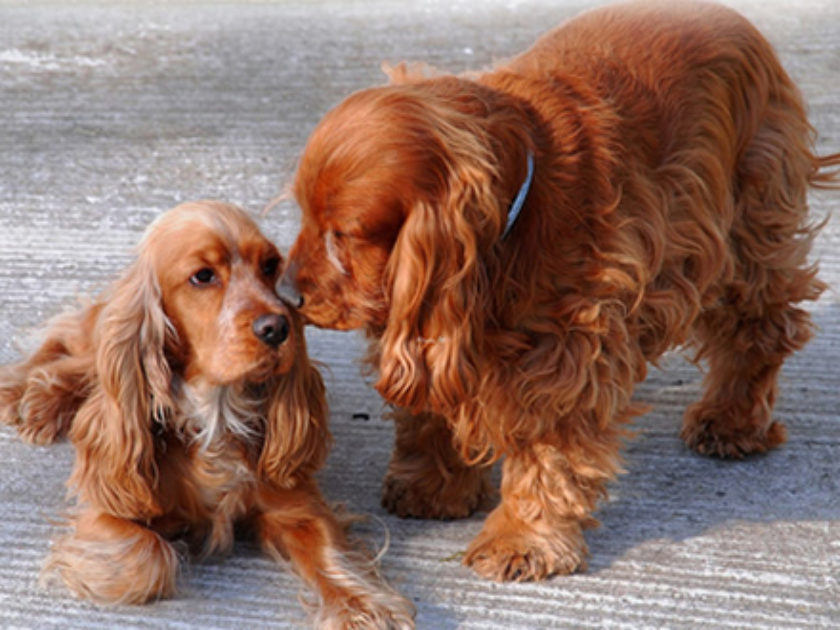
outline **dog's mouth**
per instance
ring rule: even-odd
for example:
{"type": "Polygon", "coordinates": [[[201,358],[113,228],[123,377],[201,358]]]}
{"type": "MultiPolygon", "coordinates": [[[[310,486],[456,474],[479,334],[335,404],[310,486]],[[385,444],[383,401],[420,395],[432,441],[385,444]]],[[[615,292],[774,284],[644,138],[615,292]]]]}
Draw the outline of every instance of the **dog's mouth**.
{"type": "Polygon", "coordinates": [[[277,349],[264,352],[256,361],[252,362],[243,376],[243,380],[256,384],[264,383],[276,376],[288,373],[293,367],[295,355],[295,350],[292,344],[288,346],[285,345],[277,349]]]}
{"type": "Polygon", "coordinates": [[[311,325],[323,329],[347,331],[365,328],[371,324],[370,317],[364,308],[351,304],[341,302],[318,299],[318,296],[312,296],[298,311],[306,325],[311,325]]]}
{"type": "MultiPolygon", "coordinates": [[[[240,382],[246,382],[254,384],[262,384],[279,375],[287,373],[291,370],[295,362],[295,356],[298,350],[293,340],[288,340],[277,348],[273,348],[261,345],[256,348],[251,344],[246,348],[230,348],[225,352],[217,354],[203,369],[197,370],[191,374],[202,374],[214,384],[222,386],[233,385],[240,382]]],[[[187,379],[192,376],[187,370],[187,379]]]]}

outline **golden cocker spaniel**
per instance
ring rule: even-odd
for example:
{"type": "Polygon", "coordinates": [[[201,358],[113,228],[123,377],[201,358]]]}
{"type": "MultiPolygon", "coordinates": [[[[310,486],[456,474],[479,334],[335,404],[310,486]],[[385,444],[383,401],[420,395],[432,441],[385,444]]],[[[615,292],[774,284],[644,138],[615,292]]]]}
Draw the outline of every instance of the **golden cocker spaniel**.
{"type": "Polygon", "coordinates": [[[202,556],[231,549],[235,526],[251,527],[267,554],[287,561],[316,592],[314,626],[320,628],[413,627],[413,606],[381,581],[371,561],[349,548],[342,525],[323,499],[313,477],[326,455],[330,439],[322,376],[308,360],[300,319],[273,291],[282,261],[278,252],[246,214],[235,206],[214,201],[182,204],[158,218],[144,234],[136,260],[110,290],[85,309],[56,318],[40,348],[24,362],[0,370],[0,420],[16,426],[26,440],[45,445],[68,433],[77,451],[70,483],[79,503],[70,534],[55,543],[47,564],[75,593],[101,603],[141,603],[173,594],[183,551],[202,556]]]}
{"type": "Polygon", "coordinates": [[[816,299],[823,287],[807,257],[815,232],[805,204],[809,185],[837,186],[836,174],[823,169],[840,164],[840,154],[818,158],[800,93],[781,66],[771,46],[749,22],[730,9],[706,3],[641,2],[589,11],[542,36],[531,49],[486,73],[464,76],[426,75],[401,65],[391,72],[391,85],[358,91],[327,114],[311,135],[298,167],[294,188],[303,222],[279,290],[299,304],[308,322],[327,328],[364,329],[370,339],[369,361],[378,373],[377,390],[396,408],[396,445],[384,485],[383,505],[401,516],[455,518],[470,514],[487,491],[486,464],[504,456],[501,500],[467,550],[464,562],[486,577],[503,580],[538,579],[584,567],[587,550],[582,530],[593,524],[592,510],[620,468],[619,447],[627,421],[643,410],[631,400],[634,384],[645,378],[646,365],[674,346],[691,346],[708,365],[704,395],[685,414],[681,436],[699,453],[733,458],[770,449],[785,440],[785,428],[771,417],[781,362],[810,339],[813,324],[800,302],[816,299]]]}

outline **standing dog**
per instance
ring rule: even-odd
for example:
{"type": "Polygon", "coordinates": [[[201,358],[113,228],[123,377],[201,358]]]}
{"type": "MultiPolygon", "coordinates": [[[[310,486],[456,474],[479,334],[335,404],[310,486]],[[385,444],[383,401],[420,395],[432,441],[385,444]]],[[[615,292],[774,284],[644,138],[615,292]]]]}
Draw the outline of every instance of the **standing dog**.
{"type": "Polygon", "coordinates": [[[55,543],[48,564],[76,594],[103,603],[140,603],[174,594],[179,565],[177,541],[184,540],[200,556],[230,549],[236,524],[252,526],[263,548],[274,558],[290,560],[297,573],[317,591],[316,628],[412,628],[413,606],[381,582],[371,562],[350,550],[341,525],[323,499],[313,477],[325,458],[330,440],[322,377],[308,359],[300,318],[277,298],[273,291],[282,257],[242,210],[215,201],[180,205],[153,222],[141,242],[136,260],[112,289],[87,308],[55,320],[42,346],[23,363],[0,370],[0,420],[15,425],[26,440],[45,445],[68,433],[77,451],[70,483],[80,501],[72,533],[55,543]]]}
{"type": "Polygon", "coordinates": [[[813,334],[809,314],[797,304],[817,298],[823,288],[807,258],[815,232],[807,213],[806,195],[810,185],[836,186],[836,175],[822,169],[840,164],[840,155],[817,157],[800,95],[762,34],[735,12],[712,4],[653,1],[589,11],[542,37],[530,50],[490,72],[474,76],[423,76],[398,66],[391,85],[356,92],[325,116],[309,139],[293,185],[302,213],[302,226],[279,289],[299,302],[308,321],[322,327],[365,330],[371,340],[370,362],[378,371],[377,391],[396,408],[396,445],[384,485],[383,504],[401,516],[452,518],[468,515],[486,492],[486,463],[505,455],[500,501],[467,551],[465,562],[483,576],[503,580],[537,579],[582,568],[587,553],[582,529],[593,524],[592,510],[619,469],[619,448],[625,425],[640,409],[630,401],[635,383],[645,378],[647,364],[675,346],[692,345],[709,366],[702,399],[687,409],[681,434],[688,445],[700,453],[735,458],[773,448],[785,440],[785,429],[771,417],[780,365],[813,334]]]}

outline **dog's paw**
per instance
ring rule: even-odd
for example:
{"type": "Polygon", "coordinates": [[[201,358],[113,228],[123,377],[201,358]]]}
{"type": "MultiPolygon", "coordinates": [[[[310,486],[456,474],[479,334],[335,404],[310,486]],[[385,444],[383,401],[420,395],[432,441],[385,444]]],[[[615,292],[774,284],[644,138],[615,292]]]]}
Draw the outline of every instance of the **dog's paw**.
{"type": "Polygon", "coordinates": [[[784,443],[786,439],[786,429],[782,423],[773,422],[767,427],[760,426],[755,423],[746,423],[727,418],[725,414],[706,414],[699,403],[687,410],[682,430],[680,435],[688,447],[703,455],[732,459],[739,459],[752,454],[763,453],[784,443]]]}
{"type": "Polygon", "coordinates": [[[18,433],[21,439],[30,444],[45,446],[52,444],[58,441],[63,437],[63,433],[58,430],[56,424],[51,422],[44,422],[42,423],[32,423],[22,424],[18,426],[18,433]]]}
{"type": "Polygon", "coordinates": [[[351,598],[338,604],[335,602],[320,609],[313,620],[313,626],[323,630],[414,630],[415,626],[414,620],[415,608],[407,599],[391,594],[384,602],[371,598],[351,598]]]}
{"type": "Polygon", "coordinates": [[[585,570],[588,551],[580,524],[574,521],[567,521],[552,525],[547,523],[527,524],[506,515],[502,505],[489,515],[484,527],[468,548],[463,562],[482,577],[497,581],[524,581],[541,580],[553,575],[585,570]]]}
{"type": "Polygon", "coordinates": [[[73,402],[70,406],[63,398],[33,394],[30,388],[22,399],[19,406],[18,432],[21,439],[31,444],[48,445],[63,439],[69,430],[77,403],[73,402]]]}
{"type": "Polygon", "coordinates": [[[390,512],[402,518],[423,518],[447,520],[465,518],[472,514],[490,492],[486,469],[462,467],[443,478],[437,471],[428,470],[428,474],[420,475],[413,473],[409,474],[395,470],[393,466],[386,475],[383,485],[381,504],[390,512]]]}
{"type": "Polygon", "coordinates": [[[13,426],[18,425],[20,421],[19,407],[21,398],[24,392],[24,387],[20,384],[12,379],[4,373],[4,369],[0,367],[0,423],[13,426]],[[2,380],[5,378],[10,382],[7,383],[2,380]]]}

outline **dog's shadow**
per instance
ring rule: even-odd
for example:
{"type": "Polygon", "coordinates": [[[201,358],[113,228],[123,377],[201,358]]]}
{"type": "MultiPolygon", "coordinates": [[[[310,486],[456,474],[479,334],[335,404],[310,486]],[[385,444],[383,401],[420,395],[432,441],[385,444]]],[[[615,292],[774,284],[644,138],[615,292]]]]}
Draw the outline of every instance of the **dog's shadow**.
{"type": "MultiPolygon", "coordinates": [[[[711,536],[723,552],[742,543],[750,531],[772,537],[771,523],[786,522],[793,526],[840,519],[840,463],[837,456],[840,434],[832,391],[836,389],[836,377],[814,377],[814,363],[826,362],[826,350],[813,346],[788,361],[781,380],[782,390],[773,415],[787,425],[789,441],[773,451],[739,460],[724,460],[701,456],[688,449],[678,437],[683,409],[700,396],[702,377],[694,366],[677,357],[671,357],[662,371],[654,369],[646,382],[638,388],[636,399],[652,405],[654,409],[634,422],[635,436],[624,449],[625,472],[610,487],[610,497],[596,513],[602,526],[587,533],[591,556],[588,572],[594,573],[613,567],[620,558],[646,558],[673,543],[711,536]],[[719,534],[724,527],[730,534],[719,534]]],[[[838,320],[837,308],[819,313],[817,320],[825,329],[830,319],[838,320]]]]}

